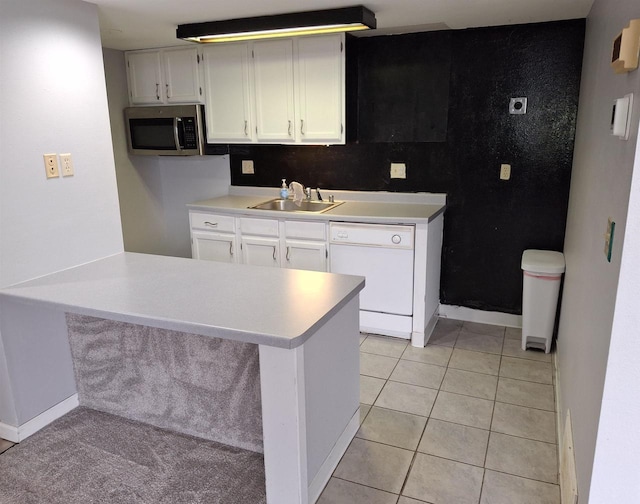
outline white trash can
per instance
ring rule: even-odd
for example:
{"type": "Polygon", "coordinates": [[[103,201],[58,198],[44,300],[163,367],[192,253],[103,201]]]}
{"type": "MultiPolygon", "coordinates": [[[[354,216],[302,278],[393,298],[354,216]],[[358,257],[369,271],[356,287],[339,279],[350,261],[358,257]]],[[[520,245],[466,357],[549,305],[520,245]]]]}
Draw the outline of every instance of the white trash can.
{"type": "Polygon", "coordinates": [[[545,353],[549,353],[551,346],[558,300],[561,278],[565,270],[565,263],[564,256],[561,252],[541,250],[525,250],[522,257],[521,267],[523,271],[523,294],[522,317],[523,321],[522,334],[522,349],[525,350],[529,347],[544,349],[545,353]]]}

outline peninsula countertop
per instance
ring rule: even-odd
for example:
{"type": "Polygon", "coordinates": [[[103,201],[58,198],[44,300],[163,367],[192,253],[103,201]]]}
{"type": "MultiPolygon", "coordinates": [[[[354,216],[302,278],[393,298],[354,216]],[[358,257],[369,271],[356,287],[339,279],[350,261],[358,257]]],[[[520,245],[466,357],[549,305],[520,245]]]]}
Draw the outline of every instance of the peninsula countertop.
{"type": "Polygon", "coordinates": [[[444,212],[446,205],[446,195],[438,193],[403,193],[352,191],[321,191],[326,201],[329,194],[333,194],[336,201],[343,201],[340,205],[322,213],[304,212],[294,212],[252,209],[250,207],[278,197],[277,188],[264,188],[231,186],[229,195],[196,202],[188,205],[189,210],[216,211],[246,216],[327,221],[329,220],[403,224],[428,223],[444,212]]]}
{"type": "Polygon", "coordinates": [[[0,290],[0,299],[42,305],[64,311],[149,326],[283,348],[294,348],[302,344],[326,321],[364,288],[364,277],[298,270],[257,267],[154,255],[123,252],[119,254],[12,286],[0,290]]]}

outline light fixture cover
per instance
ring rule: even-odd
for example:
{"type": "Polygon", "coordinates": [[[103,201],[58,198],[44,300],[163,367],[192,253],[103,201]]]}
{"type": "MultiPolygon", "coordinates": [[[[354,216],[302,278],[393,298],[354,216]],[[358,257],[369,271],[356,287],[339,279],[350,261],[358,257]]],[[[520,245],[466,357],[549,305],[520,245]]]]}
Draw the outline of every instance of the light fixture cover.
{"type": "Polygon", "coordinates": [[[377,28],[375,14],[363,6],[302,12],[246,18],[186,24],[178,25],[176,32],[177,38],[197,42],[212,42],[258,38],[299,35],[304,34],[377,28]]]}

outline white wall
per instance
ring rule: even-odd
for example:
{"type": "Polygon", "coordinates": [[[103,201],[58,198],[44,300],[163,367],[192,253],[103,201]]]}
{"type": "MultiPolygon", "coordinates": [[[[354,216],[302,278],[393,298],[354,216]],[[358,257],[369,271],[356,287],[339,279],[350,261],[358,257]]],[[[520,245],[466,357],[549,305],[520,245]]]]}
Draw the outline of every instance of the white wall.
{"type": "MultiPolygon", "coordinates": [[[[605,377],[617,375],[628,376],[631,369],[640,365],[640,354],[625,354],[625,362],[617,361],[610,352],[622,345],[621,352],[625,352],[621,333],[613,326],[616,309],[616,296],[623,258],[623,244],[626,240],[627,214],[636,147],[640,106],[634,107],[632,135],[628,141],[622,141],[610,135],[611,108],[614,99],[633,91],[640,100],[640,70],[617,76],[610,67],[612,41],[631,18],[640,18],[640,4],[635,0],[596,0],[587,21],[581,89],[564,253],[567,263],[558,340],[558,368],[559,404],[562,420],[570,408],[572,418],[580,502],[624,503],[632,501],[611,499],[610,495],[602,500],[588,500],[597,438],[600,444],[599,424],[605,377]],[[612,261],[608,263],[604,254],[604,234],[609,216],[616,222],[612,261]]],[[[617,397],[610,397],[602,406],[603,418],[618,411],[617,397]]],[[[624,444],[614,448],[619,455],[627,452],[624,444]]],[[[629,289],[622,282],[620,288],[629,289]]],[[[640,468],[635,466],[636,476],[640,468]]]]}
{"type": "Polygon", "coordinates": [[[0,113],[2,124],[0,135],[0,287],[12,284],[117,253],[123,250],[100,38],[96,6],[76,0],[21,0],[14,2],[3,1],[0,19],[0,113]],[[46,180],[42,154],[71,152],[76,176],[46,180]]]}
{"type": "Polygon", "coordinates": [[[228,156],[174,157],[128,156],[123,115],[123,109],[128,106],[126,72],[123,51],[104,49],[104,56],[110,114],[125,250],[129,251],[188,257],[191,255],[188,215],[186,204],[227,194],[230,183],[230,170],[228,156]]]}

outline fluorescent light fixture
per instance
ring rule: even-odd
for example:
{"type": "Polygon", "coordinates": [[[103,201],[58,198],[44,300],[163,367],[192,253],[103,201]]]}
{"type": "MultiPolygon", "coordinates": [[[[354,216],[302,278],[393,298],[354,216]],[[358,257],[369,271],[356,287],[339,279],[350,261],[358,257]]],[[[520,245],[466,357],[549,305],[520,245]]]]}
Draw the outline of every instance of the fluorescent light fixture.
{"type": "Polygon", "coordinates": [[[222,42],[319,34],[371,29],[376,29],[376,21],[374,13],[363,6],[316,11],[312,11],[248,18],[187,24],[179,25],[176,31],[177,38],[202,43],[222,42]]]}

